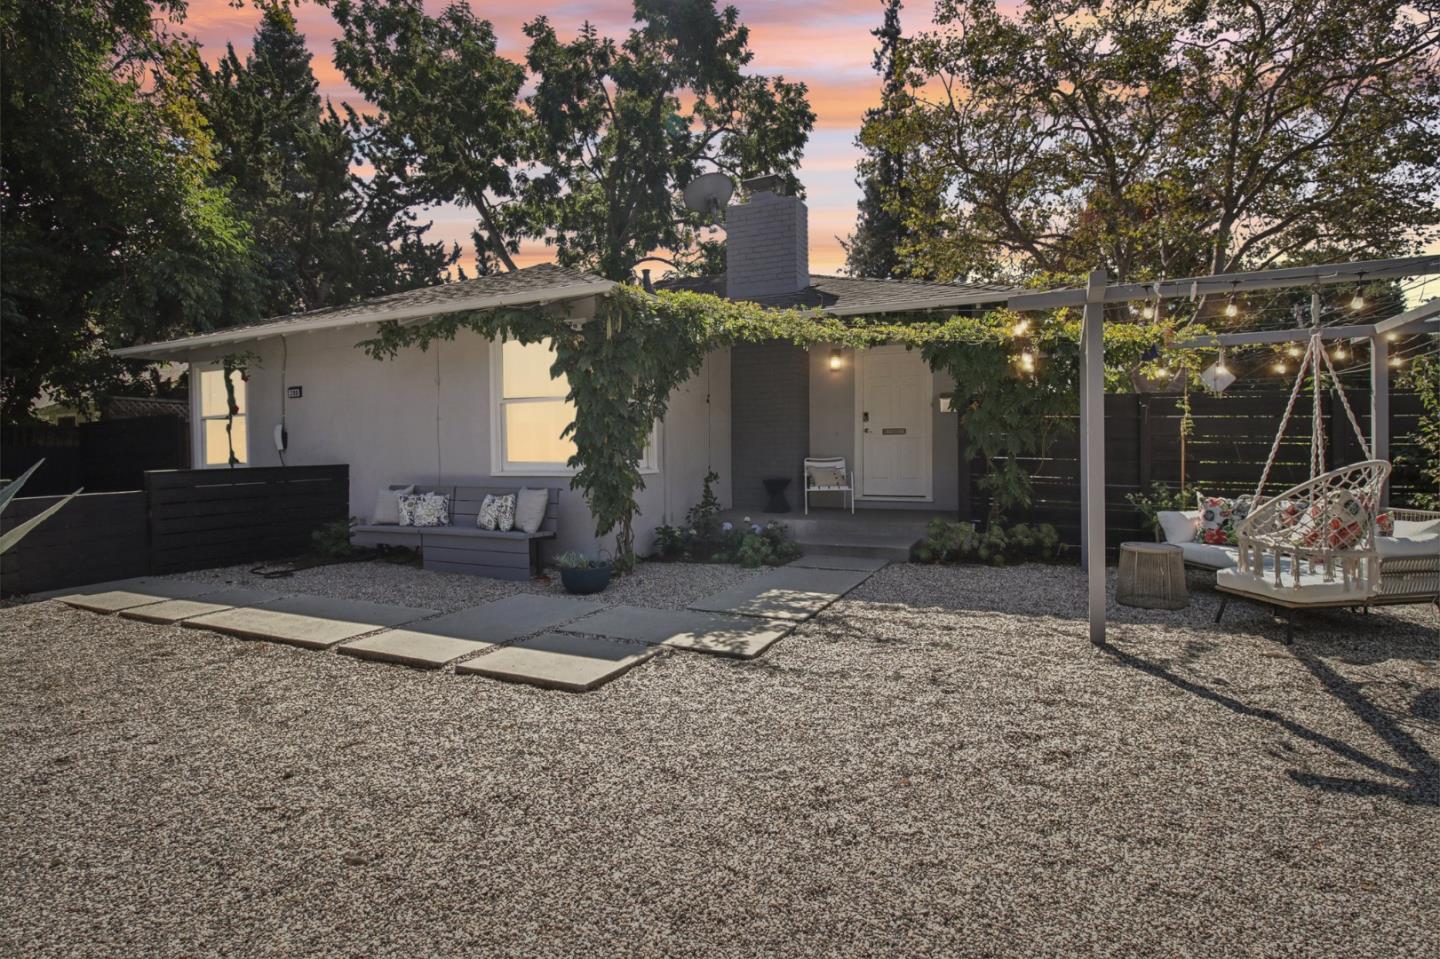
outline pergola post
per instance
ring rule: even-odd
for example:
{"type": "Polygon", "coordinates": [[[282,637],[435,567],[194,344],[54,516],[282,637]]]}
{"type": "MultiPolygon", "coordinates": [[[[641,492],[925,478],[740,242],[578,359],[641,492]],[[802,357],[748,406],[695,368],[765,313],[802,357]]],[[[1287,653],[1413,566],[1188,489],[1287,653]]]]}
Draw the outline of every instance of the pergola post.
{"type": "MultiPolygon", "coordinates": [[[[1370,337],[1371,435],[1371,455],[1373,459],[1389,460],[1390,376],[1389,369],[1389,343],[1386,335],[1376,334],[1370,337]]],[[[1389,484],[1388,479],[1381,489],[1381,506],[1389,506],[1389,484]]]]}
{"type": "Polygon", "coordinates": [[[1103,336],[1104,303],[1108,278],[1107,271],[1102,267],[1091,272],[1086,285],[1081,338],[1080,377],[1081,405],[1081,438],[1082,566],[1087,571],[1089,636],[1093,643],[1103,642],[1105,635],[1106,581],[1105,557],[1104,346],[1103,336]]]}

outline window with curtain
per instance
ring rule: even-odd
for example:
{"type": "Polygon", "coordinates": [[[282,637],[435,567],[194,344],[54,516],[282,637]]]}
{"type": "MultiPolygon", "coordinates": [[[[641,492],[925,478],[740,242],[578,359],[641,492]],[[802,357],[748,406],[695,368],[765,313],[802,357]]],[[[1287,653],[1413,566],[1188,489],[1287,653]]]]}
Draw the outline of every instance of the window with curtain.
{"type": "Polygon", "coordinates": [[[192,366],[192,379],[199,396],[199,419],[196,434],[200,465],[207,467],[228,466],[232,441],[236,459],[242,465],[248,463],[248,445],[246,385],[238,371],[230,373],[237,410],[228,440],[226,430],[228,406],[225,384],[225,371],[217,369],[195,370],[192,366]]]}

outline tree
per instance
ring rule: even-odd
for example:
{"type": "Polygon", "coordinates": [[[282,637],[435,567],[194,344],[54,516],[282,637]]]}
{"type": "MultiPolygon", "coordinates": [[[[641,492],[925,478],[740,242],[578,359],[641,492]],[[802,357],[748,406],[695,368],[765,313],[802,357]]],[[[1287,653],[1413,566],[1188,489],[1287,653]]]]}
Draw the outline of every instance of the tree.
{"type": "Polygon", "coordinates": [[[363,122],[348,108],[343,119],[329,103],[322,107],[305,42],[288,7],[266,6],[250,55],[242,62],[231,45],[215,69],[203,72],[203,109],[215,135],[218,175],[251,225],[258,269],[264,281],[263,314],[272,316],[350,302],[357,299],[440,282],[459,252],[421,238],[428,224],[419,223],[386,169],[367,181],[352,173],[363,122]]]}
{"type": "MultiPolygon", "coordinates": [[[[862,135],[855,142],[866,153],[857,165],[858,183],[862,189],[857,227],[845,245],[848,272],[854,276],[878,278],[897,278],[908,275],[899,254],[908,237],[904,216],[909,203],[907,186],[908,151],[895,149],[883,139],[868,140],[862,135]]],[[[908,90],[897,53],[902,40],[900,20],[901,0],[886,0],[883,25],[871,33],[880,41],[873,58],[873,67],[882,78],[881,105],[865,112],[862,129],[876,130],[905,112],[908,90]]]]}
{"type": "Polygon", "coordinates": [[[167,28],[185,12],[181,0],[115,2],[81,0],[29,3],[8,0],[0,5],[0,99],[6,119],[0,153],[0,398],[0,414],[8,423],[26,421],[33,401],[43,394],[80,405],[115,386],[132,369],[108,356],[106,347],[185,333],[254,318],[257,309],[245,227],[222,190],[212,184],[211,142],[195,101],[200,62],[193,44],[170,35],[167,28]]]}
{"type": "Polygon", "coordinates": [[[402,191],[411,205],[458,203],[477,211],[477,267],[483,274],[501,266],[514,270],[520,228],[514,210],[515,174],[525,154],[526,130],[518,100],[524,69],[498,55],[491,23],[476,19],[465,4],[453,4],[434,17],[425,14],[421,0],[335,0],[332,12],[343,33],[335,46],[335,61],[349,82],[379,111],[364,127],[365,146],[380,175],[402,191]]]}
{"type": "Polygon", "coordinates": [[[916,150],[905,181],[917,198],[905,212],[912,237],[906,253],[938,276],[1070,278],[1100,263],[1120,280],[1253,269],[1296,260],[1393,255],[1417,248],[1437,234],[1440,173],[1440,29],[1435,4],[1358,4],[1329,0],[1239,0],[1162,4],[1133,0],[1032,0],[1014,17],[999,14],[992,0],[940,0],[935,17],[941,29],[906,44],[902,51],[912,98],[902,116],[874,120],[865,139],[895,151],[916,150]]]}
{"type": "Polygon", "coordinates": [[[688,273],[699,263],[714,266],[715,244],[703,241],[704,217],[684,209],[677,199],[685,184],[709,167],[740,178],[771,171],[785,175],[796,189],[794,174],[814,121],[803,84],[743,72],[752,59],[747,30],[734,7],[717,10],[715,0],[635,0],[635,26],[622,44],[602,36],[587,22],[573,41],[562,42],[545,16],[524,27],[531,42],[526,61],[535,78],[535,92],[526,100],[535,126],[537,173],[523,179],[526,232],[554,245],[561,264],[584,267],[616,281],[628,279],[637,263],[652,259],[688,273]]]}

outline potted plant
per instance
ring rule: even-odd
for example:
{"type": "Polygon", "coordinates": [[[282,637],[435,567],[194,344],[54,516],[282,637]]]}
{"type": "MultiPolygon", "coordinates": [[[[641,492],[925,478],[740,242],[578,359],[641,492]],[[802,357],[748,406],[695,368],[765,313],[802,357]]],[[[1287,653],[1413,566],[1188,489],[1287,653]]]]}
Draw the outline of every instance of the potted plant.
{"type": "Polygon", "coordinates": [[[570,593],[580,595],[593,594],[604,590],[609,584],[613,571],[613,565],[609,559],[592,559],[579,551],[569,551],[558,556],[554,561],[555,566],[560,572],[563,586],[570,593]]]}

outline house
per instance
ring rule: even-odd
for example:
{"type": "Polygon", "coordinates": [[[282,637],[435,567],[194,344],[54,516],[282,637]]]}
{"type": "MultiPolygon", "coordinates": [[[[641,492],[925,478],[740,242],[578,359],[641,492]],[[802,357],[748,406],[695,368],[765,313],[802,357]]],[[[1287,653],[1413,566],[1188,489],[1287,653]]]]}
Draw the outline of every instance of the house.
{"type": "MultiPolygon", "coordinates": [[[[385,320],[401,321],[501,306],[551,306],[582,322],[615,284],[580,271],[547,264],[164,342],[118,349],[116,355],[190,363],[195,467],[225,468],[233,452],[242,465],[350,464],[352,514],[367,516],[380,486],[395,483],[538,486],[561,488],[557,549],[595,549],[594,527],[580,493],[568,489],[571,443],[558,435],[571,419],[564,381],[551,381],[549,352],[543,344],[496,343],[470,332],[379,362],[355,347],[385,320]],[[238,412],[227,439],[224,355],[249,353],[248,382],[232,377],[238,412]],[[276,443],[283,423],[284,450],[276,443]]],[[[791,477],[791,500],[798,505],[804,456],[843,456],[855,467],[857,509],[949,512],[958,507],[956,430],[939,399],[955,385],[902,347],[849,350],[763,342],[715,350],[695,377],[677,389],[646,453],[635,546],[646,551],[656,525],[682,520],[710,470],[718,474],[720,501],[739,510],[760,510],[766,503],[763,478],[791,477]]],[[[1012,291],[995,287],[817,276],[809,273],[807,211],[802,199],[782,193],[774,177],[747,182],[749,198],[726,209],[728,272],[722,276],[676,280],[660,286],[704,291],[767,305],[813,307],[842,317],[958,310],[1003,302],[1012,291]]]]}

